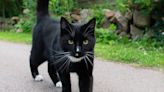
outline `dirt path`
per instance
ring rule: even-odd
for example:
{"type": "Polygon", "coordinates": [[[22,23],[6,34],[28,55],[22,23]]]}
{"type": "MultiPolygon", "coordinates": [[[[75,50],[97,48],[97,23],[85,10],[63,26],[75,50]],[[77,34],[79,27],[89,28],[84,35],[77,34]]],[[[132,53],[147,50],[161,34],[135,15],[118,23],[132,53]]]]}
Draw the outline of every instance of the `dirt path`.
{"type": "MultiPolygon", "coordinates": [[[[46,63],[45,63],[39,67],[39,69],[41,73],[44,77],[44,81],[42,82],[34,82],[31,77],[29,66],[29,61],[28,61],[30,49],[30,45],[18,44],[11,43],[5,42],[0,42],[0,92],[61,92],[61,89],[57,88],[55,88],[48,75],[47,71],[47,67],[46,63]]],[[[94,78],[94,91],[92,92],[164,92],[164,73],[163,73],[156,71],[145,69],[141,69],[132,67],[128,65],[116,64],[117,63],[108,62],[104,62],[96,59],[95,61],[94,78]]],[[[73,92],[79,92],[77,86],[78,88],[78,83],[76,74],[71,74],[72,80],[72,86],[73,92]]]]}

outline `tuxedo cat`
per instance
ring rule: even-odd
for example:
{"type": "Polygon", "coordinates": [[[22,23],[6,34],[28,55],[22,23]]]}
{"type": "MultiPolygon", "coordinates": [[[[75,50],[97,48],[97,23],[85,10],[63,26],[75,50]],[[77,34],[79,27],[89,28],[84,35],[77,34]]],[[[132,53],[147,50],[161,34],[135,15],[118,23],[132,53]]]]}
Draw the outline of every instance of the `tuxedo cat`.
{"type": "Polygon", "coordinates": [[[48,6],[49,0],[37,0],[37,21],[33,31],[33,36],[31,53],[30,58],[30,66],[32,75],[35,81],[42,81],[43,77],[39,74],[38,70],[38,66],[43,63],[43,62],[48,61],[48,72],[52,80],[56,87],[62,87],[62,92],[72,92],[71,89],[70,72],[72,72],[76,73],[79,77],[79,86],[80,92],[92,92],[93,86],[93,75],[92,75],[94,63],[93,61],[94,59],[94,48],[96,39],[95,38],[95,26],[96,22],[95,18],[91,19],[88,23],[84,24],[73,24],[69,23],[66,19],[62,17],[60,21],[56,21],[50,18],[48,11],[48,6]]]}

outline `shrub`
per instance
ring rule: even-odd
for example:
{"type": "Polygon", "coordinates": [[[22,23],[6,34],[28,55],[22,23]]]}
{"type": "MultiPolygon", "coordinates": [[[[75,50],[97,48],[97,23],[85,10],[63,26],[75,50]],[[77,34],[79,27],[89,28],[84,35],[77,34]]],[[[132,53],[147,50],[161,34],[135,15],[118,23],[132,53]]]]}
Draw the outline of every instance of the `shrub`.
{"type": "Polygon", "coordinates": [[[35,15],[31,10],[29,13],[21,16],[20,20],[15,26],[16,30],[19,29],[23,30],[23,32],[31,32],[33,27],[35,23],[35,15]]]}
{"type": "Polygon", "coordinates": [[[18,15],[21,13],[22,7],[21,7],[23,2],[21,1],[23,0],[0,0],[0,16],[1,16],[5,18],[18,15]]]}
{"type": "Polygon", "coordinates": [[[112,41],[116,41],[118,38],[114,32],[108,29],[98,28],[100,29],[96,29],[96,39],[97,37],[96,42],[100,43],[109,44],[111,40],[112,41]]]}
{"type": "Polygon", "coordinates": [[[68,11],[71,11],[74,7],[75,9],[75,4],[74,0],[50,0],[49,5],[50,3],[49,7],[52,12],[59,15],[63,14],[68,11]]]}

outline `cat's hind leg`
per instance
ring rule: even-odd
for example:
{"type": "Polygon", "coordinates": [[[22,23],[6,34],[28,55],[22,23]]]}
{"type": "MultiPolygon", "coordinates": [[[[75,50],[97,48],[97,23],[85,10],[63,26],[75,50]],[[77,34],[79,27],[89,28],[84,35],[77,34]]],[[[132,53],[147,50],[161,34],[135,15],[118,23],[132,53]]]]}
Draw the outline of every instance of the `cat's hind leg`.
{"type": "Polygon", "coordinates": [[[42,81],[43,79],[43,77],[39,74],[38,69],[39,65],[43,63],[45,60],[41,57],[39,56],[41,55],[39,55],[34,52],[32,52],[30,56],[30,66],[32,77],[33,77],[35,81],[42,81]]]}

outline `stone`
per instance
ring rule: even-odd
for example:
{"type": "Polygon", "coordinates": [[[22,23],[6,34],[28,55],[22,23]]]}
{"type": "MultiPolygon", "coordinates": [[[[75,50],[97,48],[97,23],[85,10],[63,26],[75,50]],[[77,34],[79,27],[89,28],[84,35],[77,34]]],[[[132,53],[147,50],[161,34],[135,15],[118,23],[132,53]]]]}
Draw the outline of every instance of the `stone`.
{"type": "Polygon", "coordinates": [[[17,29],[16,32],[19,33],[23,32],[23,30],[21,29],[17,29]]]}
{"type": "Polygon", "coordinates": [[[115,17],[116,21],[116,23],[121,25],[122,28],[120,28],[124,31],[127,31],[128,29],[128,19],[127,19],[123,16],[122,16],[120,12],[117,12],[114,17],[115,17]]]}
{"type": "Polygon", "coordinates": [[[150,15],[146,14],[143,13],[143,12],[135,10],[133,14],[133,22],[137,27],[144,28],[148,26],[150,26],[150,15]]]}
{"type": "Polygon", "coordinates": [[[105,28],[109,28],[109,27],[111,23],[111,21],[109,19],[105,18],[104,18],[101,23],[100,26],[100,27],[105,28]]]}
{"type": "Polygon", "coordinates": [[[132,37],[131,38],[135,40],[138,39],[142,38],[144,33],[144,31],[138,28],[133,25],[130,25],[130,33],[132,37]]]}
{"type": "Polygon", "coordinates": [[[151,38],[155,36],[155,34],[153,30],[149,30],[149,31],[145,33],[145,35],[146,37],[151,38]]]}
{"type": "Polygon", "coordinates": [[[119,35],[119,37],[123,38],[121,37],[126,37],[127,35],[127,33],[125,32],[120,32],[119,35]]]}
{"type": "Polygon", "coordinates": [[[80,15],[80,11],[82,10],[79,9],[73,9],[71,13],[72,14],[80,15]]]}
{"type": "Polygon", "coordinates": [[[160,33],[164,36],[164,32],[160,33]]]}
{"type": "Polygon", "coordinates": [[[80,22],[81,18],[81,16],[76,14],[71,14],[71,18],[73,22],[80,22]]]}
{"type": "Polygon", "coordinates": [[[130,12],[126,12],[125,14],[125,18],[129,20],[129,21],[132,20],[133,14],[133,13],[129,11],[130,12]]]}
{"type": "Polygon", "coordinates": [[[115,13],[114,11],[107,9],[105,9],[103,10],[105,17],[110,19],[110,18],[114,17],[115,13]]]}
{"type": "Polygon", "coordinates": [[[20,19],[18,18],[20,17],[14,16],[11,18],[12,24],[13,25],[17,24],[20,19]]]}
{"type": "Polygon", "coordinates": [[[64,16],[70,17],[69,16],[71,15],[70,12],[65,12],[64,16]]]}
{"type": "Polygon", "coordinates": [[[154,2],[160,2],[160,0],[154,0],[154,2]]]}
{"type": "Polygon", "coordinates": [[[91,15],[89,9],[82,9],[80,12],[81,19],[80,22],[83,23],[87,22],[89,20],[87,20],[90,15],[91,15]]]}
{"type": "Polygon", "coordinates": [[[161,20],[164,21],[164,17],[161,17],[161,20]]]}
{"type": "Polygon", "coordinates": [[[23,12],[23,14],[27,14],[31,11],[28,9],[24,9],[23,12]]]}

